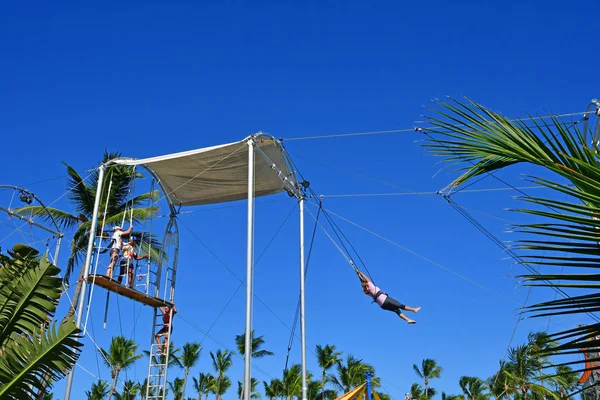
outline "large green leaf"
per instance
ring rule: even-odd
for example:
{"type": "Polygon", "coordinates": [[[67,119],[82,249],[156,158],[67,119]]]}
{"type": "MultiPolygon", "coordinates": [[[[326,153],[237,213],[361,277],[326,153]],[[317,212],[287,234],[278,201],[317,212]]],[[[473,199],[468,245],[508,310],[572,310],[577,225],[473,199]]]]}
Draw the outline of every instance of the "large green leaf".
{"type": "MultiPolygon", "coordinates": [[[[600,268],[600,161],[595,150],[588,148],[578,125],[553,117],[541,119],[511,120],[470,100],[462,101],[451,100],[439,103],[439,108],[428,117],[432,127],[425,129],[428,139],[426,146],[433,153],[461,170],[461,174],[451,185],[458,186],[476,177],[500,170],[510,165],[524,163],[544,168],[544,177],[527,177],[526,179],[545,187],[549,195],[532,197],[524,195],[518,198],[528,206],[514,210],[541,221],[518,225],[512,229],[524,236],[513,247],[526,265],[555,267],[554,273],[530,275],[522,277],[527,285],[569,289],[569,297],[562,292],[563,297],[527,307],[525,312],[537,317],[567,314],[586,314],[599,321],[593,313],[600,311],[600,274],[582,274],[580,268],[600,268]]],[[[554,335],[559,344],[543,351],[549,353],[571,354],[582,352],[582,348],[600,345],[592,340],[600,329],[600,323],[594,322],[588,326],[565,330],[554,335]]],[[[542,388],[533,386],[528,390],[540,396],[549,396],[542,388]]],[[[508,379],[514,375],[513,371],[503,369],[500,379],[508,379]]],[[[493,392],[506,392],[505,388],[493,386],[493,392]]]]}
{"type": "Polygon", "coordinates": [[[80,332],[72,320],[61,323],[57,328],[54,324],[45,334],[33,337],[17,337],[6,346],[0,359],[0,398],[13,399],[18,400],[33,397],[38,390],[44,390],[44,385],[62,378],[75,363],[79,355],[79,348],[83,345],[75,339],[80,332]]]}
{"type": "Polygon", "coordinates": [[[4,345],[16,335],[30,335],[34,332],[39,332],[40,328],[53,314],[61,294],[61,280],[56,275],[61,271],[44,259],[39,260],[35,259],[17,259],[16,263],[23,268],[19,275],[14,275],[12,280],[6,282],[6,275],[11,274],[10,270],[13,263],[8,261],[0,269],[0,280],[3,284],[0,288],[0,346],[4,345]]]}

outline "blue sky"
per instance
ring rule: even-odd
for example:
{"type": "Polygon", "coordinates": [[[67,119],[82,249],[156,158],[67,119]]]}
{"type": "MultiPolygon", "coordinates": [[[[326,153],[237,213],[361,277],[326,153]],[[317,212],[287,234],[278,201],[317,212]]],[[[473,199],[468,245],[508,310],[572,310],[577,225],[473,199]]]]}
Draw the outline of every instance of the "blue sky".
{"type": "MultiPolygon", "coordinates": [[[[592,84],[600,56],[591,47],[595,23],[588,3],[538,2],[332,2],[136,2],[3,4],[0,20],[0,131],[5,144],[0,172],[0,183],[23,185],[65,176],[63,161],[82,171],[95,167],[105,148],[139,158],[235,141],[260,130],[284,138],[341,133],[411,128],[431,104],[430,98],[466,95],[510,117],[583,111],[595,93],[592,84]]],[[[431,384],[439,390],[457,394],[460,375],[491,376],[503,356],[516,321],[515,310],[522,305],[527,292],[511,277],[523,272],[438,196],[421,196],[326,198],[325,207],[386,237],[417,254],[450,269],[484,286],[485,290],[417,256],[338,220],[381,286],[400,301],[423,307],[416,326],[408,326],[392,314],[378,309],[362,292],[352,271],[323,233],[318,232],[307,282],[308,347],[330,343],[375,365],[386,390],[398,400],[416,379],[411,364],[433,357],[445,368],[441,379],[431,384]]],[[[457,173],[443,167],[419,145],[424,136],[411,132],[375,136],[284,142],[317,194],[435,191],[449,183],[457,173]]],[[[244,291],[240,289],[207,336],[184,321],[207,331],[240,283],[183,226],[177,293],[180,318],[175,321],[174,342],[203,341],[204,353],[195,374],[211,369],[208,353],[225,345],[234,349],[233,337],[243,331],[244,291]]],[[[297,217],[289,220],[256,268],[256,293],[269,309],[256,302],[255,327],[276,355],[256,362],[255,376],[263,381],[281,375],[289,334],[292,321],[298,292],[297,217]]],[[[245,202],[225,208],[197,207],[180,219],[240,278],[245,272],[245,202]]],[[[107,331],[101,329],[105,294],[100,289],[94,295],[92,313],[97,344],[104,347],[120,329],[117,309],[121,311],[122,330],[146,348],[151,334],[149,309],[144,309],[135,323],[140,307],[125,299],[113,300],[107,331]]],[[[509,221],[522,221],[522,217],[504,210],[518,204],[509,192],[458,193],[454,198],[503,240],[515,239],[504,231],[509,221]]],[[[256,254],[260,253],[295,204],[285,194],[257,201],[256,254]]],[[[27,186],[49,204],[65,192],[64,178],[27,186]]],[[[80,365],[107,380],[107,369],[97,366],[92,344],[88,339],[80,365]]],[[[526,320],[519,325],[514,342],[521,343],[529,331],[547,328],[548,320],[526,320]]],[[[498,175],[515,185],[526,185],[520,175],[530,170],[515,166],[498,175]]],[[[82,395],[94,379],[78,368],[73,392],[82,395]]],[[[550,320],[550,329],[560,329],[585,320],[550,320]]],[[[144,359],[127,375],[142,380],[147,367],[144,359]]],[[[471,189],[500,188],[502,183],[487,178],[471,189]]],[[[234,381],[241,378],[243,362],[237,357],[230,374],[234,381]]],[[[531,301],[553,298],[552,292],[534,291],[531,301]]],[[[297,341],[291,355],[292,362],[300,361],[297,341]]],[[[318,374],[315,358],[309,352],[310,369],[318,374]]],[[[54,205],[70,209],[64,196],[54,205]]],[[[55,392],[61,397],[64,384],[60,381],[55,392]]],[[[236,398],[233,388],[225,398],[236,398]]]]}

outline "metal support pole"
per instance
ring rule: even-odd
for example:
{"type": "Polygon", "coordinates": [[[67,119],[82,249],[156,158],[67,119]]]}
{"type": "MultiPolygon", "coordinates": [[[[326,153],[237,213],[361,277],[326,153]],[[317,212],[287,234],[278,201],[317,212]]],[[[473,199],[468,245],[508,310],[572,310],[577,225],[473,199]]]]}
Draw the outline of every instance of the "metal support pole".
{"type": "MultiPolygon", "coordinates": [[[[81,329],[81,322],[83,315],[84,304],[86,296],[87,280],[89,273],[95,238],[98,219],[98,213],[100,204],[105,168],[103,164],[99,168],[98,182],[97,183],[95,200],[89,236],[87,251],[85,261],[83,267],[83,281],[77,311],[76,326],[81,329]]],[[[64,400],[70,400],[71,391],[74,372],[74,366],[69,373],[65,393],[64,400]]]]}
{"type": "Polygon", "coordinates": [[[365,371],[366,379],[366,390],[367,394],[366,395],[365,400],[372,400],[373,398],[372,394],[372,390],[371,373],[367,371],[366,373],[365,371]]]}
{"type": "Polygon", "coordinates": [[[244,374],[243,391],[243,400],[250,400],[251,390],[251,378],[252,330],[252,322],[253,280],[253,268],[254,264],[253,253],[254,225],[254,171],[255,149],[254,138],[247,141],[248,147],[248,204],[247,227],[247,269],[246,292],[246,313],[245,336],[244,374]]]}
{"type": "Polygon", "coordinates": [[[299,205],[300,227],[300,243],[299,241],[300,249],[300,310],[301,332],[301,344],[302,378],[302,400],[307,400],[307,388],[306,365],[306,335],[305,312],[305,270],[304,247],[304,197],[303,193],[300,193],[299,205]]]}
{"type": "Polygon", "coordinates": [[[62,239],[62,234],[59,234],[57,238],[57,240],[54,257],[53,262],[54,265],[58,267],[58,258],[60,250],[62,239]]]}

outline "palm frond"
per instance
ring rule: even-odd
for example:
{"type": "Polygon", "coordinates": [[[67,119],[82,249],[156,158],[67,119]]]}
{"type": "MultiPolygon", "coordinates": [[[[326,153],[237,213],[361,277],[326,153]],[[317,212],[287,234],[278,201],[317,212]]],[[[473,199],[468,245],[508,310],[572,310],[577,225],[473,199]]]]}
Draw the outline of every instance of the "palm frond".
{"type": "Polygon", "coordinates": [[[77,334],[81,332],[72,320],[60,324],[57,330],[55,325],[44,334],[33,339],[18,337],[5,347],[3,355],[0,359],[0,398],[16,399],[33,398],[38,390],[44,390],[44,386],[60,379],[66,374],[75,363],[79,355],[79,350],[82,344],[76,340],[77,334]]]}
{"type": "MultiPolygon", "coordinates": [[[[23,268],[22,274],[7,282],[5,277],[0,278],[4,284],[0,287],[0,346],[5,344],[16,334],[30,335],[34,332],[39,331],[41,325],[45,323],[47,318],[52,316],[61,293],[61,280],[56,275],[61,271],[43,258],[39,260],[16,260],[15,264],[23,268]]],[[[0,275],[3,275],[9,270],[5,263],[0,270],[0,275]]]]}
{"type": "MultiPolygon", "coordinates": [[[[74,168],[67,164],[63,163],[67,168],[67,172],[69,176],[67,189],[68,191],[68,199],[75,205],[77,212],[87,215],[92,215],[95,199],[95,187],[89,186],[74,168]]],[[[97,172],[94,172],[93,175],[90,180],[95,185],[97,181],[97,172]]]]}
{"type": "Polygon", "coordinates": [[[45,208],[41,206],[26,206],[14,209],[12,211],[21,216],[34,217],[39,217],[43,221],[49,223],[56,221],[60,229],[66,230],[67,229],[71,229],[77,226],[80,221],[77,217],[67,212],[54,208],[45,208]]]}
{"type": "MultiPolygon", "coordinates": [[[[441,108],[428,117],[433,128],[426,130],[429,139],[426,145],[434,155],[444,157],[446,161],[462,170],[460,175],[452,184],[457,186],[483,174],[500,170],[510,165],[525,163],[541,167],[553,174],[553,179],[530,176],[526,179],[549,189],[550,196],[523,196],[516,198],[529,206],[513,210],[543,220],[519,225],[513,229],[528,238],[518,240],[514,247],[526,265],[572,268],[564,273],[539,274],[522,276],[526,285],[583,290],[585,294],[566,296],[527,307],[524,311],[534,317],[570,314],[589,314],[600,311],[600,296],[595,294],[600,287],[600,274],[581,274],[579,268],[597,268],[600,263],[600,166],[598,154],[586,145],[583,134],[575,124],[552,117],[544,119],[511,120],[468,99],[463,102],[452,99],[438,104],[441,108]],[[569,200],[558,200],[566,195],[569,200]]],[[[589,345],[588,339],[599,331],[600,323],[595,323],[591,325],[595,332],[580,328],[559,332],[553,337],[561,343],[543,351],[549,354],[572,354],[589,345]]],[[[549,396],[543,389],[533,386],[530,392],[540,395],[549,396]]],[[[514,373],[505,369],[504,374],[514,373]]]]}

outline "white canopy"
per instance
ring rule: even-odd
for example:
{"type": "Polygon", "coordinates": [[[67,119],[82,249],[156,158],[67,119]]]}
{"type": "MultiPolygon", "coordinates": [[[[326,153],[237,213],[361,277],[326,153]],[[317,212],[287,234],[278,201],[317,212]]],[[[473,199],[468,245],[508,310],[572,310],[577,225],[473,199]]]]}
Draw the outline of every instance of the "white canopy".
{"type": "MultiPolygon", "coordinates": [[[[129,159],[119,159],[112,162],[124,165],[143,165],[156,175],[175,206],[187,206],[227,202],[248,198],[248,137],[242,141],[178,153],[137,160],[129,159]]],[[[259,197],[283,192],[283,183],[267,158],[281,171],[283,177],[289,177],[290,171],[284,157],[284,151],[280,142],[269,136],[259,135],[255,137],[255,196],[259,197]]]]}

